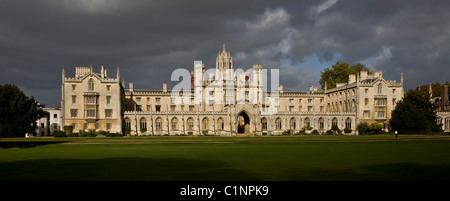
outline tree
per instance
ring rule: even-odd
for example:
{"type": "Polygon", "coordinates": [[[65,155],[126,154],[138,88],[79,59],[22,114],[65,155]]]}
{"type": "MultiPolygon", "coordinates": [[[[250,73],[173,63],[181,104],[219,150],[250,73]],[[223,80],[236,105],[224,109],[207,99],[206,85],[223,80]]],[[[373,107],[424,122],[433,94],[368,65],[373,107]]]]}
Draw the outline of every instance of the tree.
{"type": "MultiPolygon", "coordinates": [[[[439,83],[433,83],[431,84],[432,88],[432,97],[441,97],[442,85],[439,83]]],[[[426,84],[418,86],[415,90],[424,92],[425,93],[429,93],[429,84],[426,84]]]]}
{"type": "Polygon", "coordinates": [[[327,89],[335,88],[336,87],[336,83],[348,83],[350,74],[357,74],[361,71],[366,71],[370,72],[368,68],[365,65],[358,63],[350,66],[348,63],[344,62],[339,62],[339,61],[335,63],[337,64],[332,65],[332,69],[326,68],[323,73],[322,71],[321,74],[321,78],[319,82],[323,90],[325,87],[325,82],[327,85],[327,89]]]}
{"type": "Polygon", "coordinates": [[[18,87],[8,84],[0,85],[0,137],[24,137],[24,134],[34,132],[36,128],[36,121],[41,111],[37,109],[35,99],[32,97],[27,97],[18,87]]]}
{"type": "Polygon", "coordinates": [[[409,90],[405,95],[403,99],[398,102],[395,108],[392,112],[392,117],[389,123],[392,130],[397,131],[401,134],[405,134],[428,133],[437,132],[441,131],[440,127],[437,123],[436,106],[430,102],[429,94],[421,91],[415,90],[409,90]]]}

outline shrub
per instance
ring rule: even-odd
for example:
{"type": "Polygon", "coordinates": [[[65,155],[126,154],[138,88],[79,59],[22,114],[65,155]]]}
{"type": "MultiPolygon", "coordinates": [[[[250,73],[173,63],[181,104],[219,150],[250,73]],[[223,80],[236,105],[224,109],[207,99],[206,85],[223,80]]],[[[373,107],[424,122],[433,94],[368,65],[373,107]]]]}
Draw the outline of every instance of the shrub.
{"type": "Polygon", "coordinates": [[[86,136],[89,137],[96,137],[97,135],[98,134],[94,132],[96,131],[90,131],[86,133],[86,136]]]}
{"type": "Polygon", "coordinates": [[[56,130],[58,131],[55,131],[51,134],[55,137],[67,137],[67,136],[64,131],[62,131],[56,130]]]}
{"type": "Polygon", "coordinates": [[[64,133],[67,135],[72,133],[73,131],[73,126],[71,125],[67,125],[63,127],[64,133]]]}
{"type": "Polygon", "coordinates": [[[352,129],[350,128],[345,128],[344,131],[344,133],[351,133],[352,131],[352,129]]]}
{"type": "Polygon", "coordinates": [[[190,131],[189,130],[188,135],[193,135],[193,133],[194,132],[190,131]]]}
{"type": "Polygon", "coordinates": [[[317,130],[313,130],[311,133],[311,135],[320,135],[320,134],[317,130]]]}
{"type": "Polygon", "coordinates": [[[373,123],[369,125],[367,122],[363,122],[359,124],[358,123],[357,129],[360,135],[380,134],[384,133],[383,129],[383,125],[378,123],[373,123]]]}
{"type": "Polygon", "coordinates": [[[262,136],[267,136],[267,132],[262,132],[262,136]]]}
{"type": "Polygon", "coordinates": [[[124,129],[124,133],[125,135],[129,135],[131,132],[131,128],[129,127],[125,127],[124,129]]]}
{"type": "Polygon", "coordinates": [[[71,133],[66,135],[68,136],[66,137],[78,137],[79,135],[79,133],[71,133]]]}
{"type": "Polygon", "coordinates": [[[286,130],[282,132],[282,135],[290,135],[294,132],[293,131],[289,129],[290,130],[286,130]]]}
{"type": "Polygon", "coordinates": [[[208,131],[207,130],[203,130],[202,133],[203,135],[207,135],[208,133],[208,131]]]}
{"type": "Polygon", "coordinates": [[[109,133],[110,135],[109,131],[105,131],[101,130],[96,133],[99,135],[107,136],[109,133]]]}
{"type": "Polygon", "coordinates": [[[313,127],[310,126],[306,127],[306,130],[312,130],[312,128],[313,127]]]}
{"type": "Polygon", "coordinates": [[[119,133],[107,133],[106,136],[109,137],[122,137],[123,135],[119,133]]]}
{"type": "Polygon", "coordinates": [[[332,130],[328,130],[323,134],[328,135],[332,135],[336,133],[332,130]]]}

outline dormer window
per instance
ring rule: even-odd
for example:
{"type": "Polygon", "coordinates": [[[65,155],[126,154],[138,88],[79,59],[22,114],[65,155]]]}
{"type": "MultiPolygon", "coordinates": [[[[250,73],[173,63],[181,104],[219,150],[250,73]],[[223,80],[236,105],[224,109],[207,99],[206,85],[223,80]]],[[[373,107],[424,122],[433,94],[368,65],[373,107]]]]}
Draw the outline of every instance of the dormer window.
{"type": "Polygon", "coordinates": [[[88,85],[89,89],[88,87],[89,91],[93,91],[94,89],[94,83],[92,79],[90,79],[88,85]]]}

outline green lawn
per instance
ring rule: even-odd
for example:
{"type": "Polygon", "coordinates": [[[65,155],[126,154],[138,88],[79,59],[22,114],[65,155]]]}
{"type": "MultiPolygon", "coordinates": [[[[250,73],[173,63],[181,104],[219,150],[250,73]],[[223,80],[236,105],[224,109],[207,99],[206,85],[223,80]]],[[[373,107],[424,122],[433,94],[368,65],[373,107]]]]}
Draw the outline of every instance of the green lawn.
{"type": "Polygon", "coordinates": [[[433,136],[418,135],[410,136],[401,136],[397,139],[391,135],[381,135],[377,136],[301,136],[279,137],[141,137],[106,138],[21,138],[1,139],[0,144],[0,181],[23,180],[53,181],[58,180],[71,181],[75,180],[122,181],[198,180],[202,181],[209,180],[225,181],[229,180],[310,181],[382,181],[439,180],[450,181],[450,136],[437,135],[433,136]]]}

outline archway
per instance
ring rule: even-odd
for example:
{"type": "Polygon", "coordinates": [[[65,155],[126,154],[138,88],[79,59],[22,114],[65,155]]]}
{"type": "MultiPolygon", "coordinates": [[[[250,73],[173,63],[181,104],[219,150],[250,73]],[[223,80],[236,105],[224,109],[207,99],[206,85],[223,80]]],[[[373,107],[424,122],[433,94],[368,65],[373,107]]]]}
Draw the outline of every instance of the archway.
{"type": "Polygon", "coordinates": [[[237,124],[237,129],[238,133],[250,133],[250,119],[246,112],[245,113],[244,111],[239,114],[237,124]]]}

